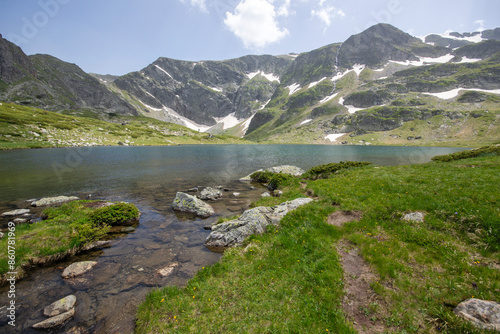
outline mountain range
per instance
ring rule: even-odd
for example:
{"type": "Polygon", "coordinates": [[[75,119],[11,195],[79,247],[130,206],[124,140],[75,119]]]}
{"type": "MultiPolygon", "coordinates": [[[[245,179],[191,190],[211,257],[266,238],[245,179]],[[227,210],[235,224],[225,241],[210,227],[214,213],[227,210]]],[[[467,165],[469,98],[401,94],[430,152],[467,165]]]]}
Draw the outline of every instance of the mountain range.
{"type": "Polygon", "coordinates": [[[334,43],[309,52],[276,56],[266,55],[251,55],[223,61],[185,61],[161,57],[143,69],[121,76],[87,74],[75,64],[70,64],[49,55],[27,55],[16,45],[0,37],[0,100],[65,113],[97,117],[105,120],[117,115],[145,116],[186,126],[192,129],[216,134],[223,133],[261,142],[289,142],[320,143],[341,142],[345,144],[404,144],[417,141],[423,144],[460,143],[464,141],[493,142],[500,138],[498,123],[500,108],[500,28],[480,32],[435,34],[417,38],[387,24],[377,24],[341,43],[334,43]]]}

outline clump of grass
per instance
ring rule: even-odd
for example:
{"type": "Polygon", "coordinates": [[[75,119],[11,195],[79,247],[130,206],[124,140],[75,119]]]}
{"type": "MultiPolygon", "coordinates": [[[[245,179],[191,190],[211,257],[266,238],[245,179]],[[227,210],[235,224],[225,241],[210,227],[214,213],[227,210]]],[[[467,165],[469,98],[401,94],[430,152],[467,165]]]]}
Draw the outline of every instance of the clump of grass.
{"type": "Polygon", "coordinates": [[[487,146],[467,151],[461,151],[446,155],[441,155],[433,157],[431,161],[442,162],[448,162],[452,161],[472,158],[477,157],[492,155],[492,156],[496,155],[496,156],[500,155],[500,144],[495,146],[487,146]]]}
{"type": "Polygon", "coordinates": [[[113,205],[103,207],[95,210],[89,215],[90,219],[95,226],[101,226],[108,225],[113,226],[118,225],[138,219],[140,214],[138,208],[134,205],[130,203],[118,203],[113,205]]]}

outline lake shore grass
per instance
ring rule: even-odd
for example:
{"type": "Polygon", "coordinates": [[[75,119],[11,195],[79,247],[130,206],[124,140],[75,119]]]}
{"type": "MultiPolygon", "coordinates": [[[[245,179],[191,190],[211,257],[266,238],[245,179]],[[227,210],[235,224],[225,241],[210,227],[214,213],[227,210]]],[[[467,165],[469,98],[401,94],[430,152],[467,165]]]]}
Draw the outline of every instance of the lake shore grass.
{"type": "Polygon", "coordinates": [[[340,170],[336,173],[284,183],[282,198],[263,198],[253,205],[269,206],[307,195],[317,200],[292,212],[283,218],[279,226],[270,228],[265,234],[249,238],[243,247],[229,249],[217,264],[204,268],[184,287],[167,287],[152,291],[138,310],[136,333],[357,333],[489,333],[474,328],[454,315],[453,308],[462,301],[472,297],[500,302],[500,195],[497,188],[500,183],[500,157],[494,153],[479,157],[406,166],[382,167],[372,165],[340,170]],[[346,266],[345,251],[359,254],[359,266],[368,268],[365,291],[351,292],[349,288],[356,276],[346,266]],[[335,213],[358,214],[359,219],[336,226],[331,220],[335,213]],[[422,212],[425,217],[423,222],[405,221],[401,218],[409,212],[422,212]],[[368,302],[356,304],[356,295],[369,295],[368,302]],[[354,310],[348,310],[348,305],[357,305],[354,310]]]}
{"type": "Polygon", "coordinates": [[[7,272],[17,272],[17,277],[22,277],[25,273],[25,269],[35,266],[56,261],[75,254],[92,243],[106,238],[112,226],[121,222],[133,221],[139,219],[139,211],[135,205],[128,203],[110,203],[100,207],[103,201],[95,201],[79,200],[63,204],[59,206],[46,208],[43,212],[44,219],[32,224],[26,223],[16,224],[9,222],[5,235],[0,241],[0,249],[8,250],[12,240],[15,240],[15,259],[9,258],[9,252],[0,252],[0,283],[5,282],[7,272]]]}
{"type": "Polygon", "coordinates": [[[213,136],[206,133],[201,133],[176,124],[168,123],[151,118],[113,115],[101,120],[96,115],[91,113],[86,117],[82,117],[53,112],[31,107],[23,106],[10,103],[0,103],[0,150],[15,149],[63,147],[98,146],[158,146],[192,144],[247,144],[251,142],[240,138],[222,135],[213,136]]]}

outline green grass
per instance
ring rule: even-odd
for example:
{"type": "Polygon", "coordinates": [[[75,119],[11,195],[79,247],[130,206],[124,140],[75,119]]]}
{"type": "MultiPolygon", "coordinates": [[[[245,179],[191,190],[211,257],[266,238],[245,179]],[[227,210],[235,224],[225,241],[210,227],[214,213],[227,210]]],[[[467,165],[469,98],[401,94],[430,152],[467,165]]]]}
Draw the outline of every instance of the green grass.
{"type": "MultiPolygon", "coordinates": [[[[127,203],[118,203],[98,209],[93,209],[91,204],[97,201],[73,201],[57,207],[49,207],[43,211],[44,220],[31,224],[20,224],[15,227],[16,249],[16,257],[15,262],[19,269],[29,264],[34,258],[54,258],[63,257],[68,253],[94,241],[104,238],[109,231],[111,225],[132,219],[138,219],[139,213],[135,205],[127,203]]],[[[9,271],[7,253],[3,251],[0,255],[0,276],[9,271]]],[[[7,249],[8,238],[4,237],[0,242],[0,249],[7,249]]]]}
{"type": "Polygon", "coordinates": [[[116,145],[120,142],[136,146],[153,145],[206,144],[244,144],[249,142],[242,139],[225,135],[211,137],[205,133],[200,133],[179,125],[160,121],[155,119],[144,117],[118,116],[120,115],[109,116],[105,119],[98,119],[96,114],[81,110],[81,114],[88,117],[80,117],[72,115],[66,115],[35,108],[6,103],[0,103],[0,149],[31,148],[75,146],[87,146],[116,145]]]}
{"type": "Polygon", "coordinates": [[[204,268],[183,288],[169,287],[152,291],[138,311],[137,333],[173,332],[178,333],[327,333],[356,333],[346,318],[341,306],[344,295],[344,276],[336,246],[341,242],[346,242],[357,248],[378,279],[370,283],[376,300],[362,309],[372,317],[381,320],[387,332],[406,333],[485,333],[472,327],[453,315],[452,306],[471,297],[500,301],[500,272],[494,268],[500,261],[500,195],[496,188],[500,181],[500,156],[486,156],[443,163],[433,162],[421,165],[390,167],[367,166],[341,170],[327,179],[304,180],[306,190],[293,184],[284,188],[284,198],[263,198],[253,205],[273,205],[286,200],[303,196],[306,191],[318,200],[289,213],[278,227],[269,229],[264,235],[251,237],[243,247],[228,250],[217,264],[204,268]],[[361,220],[336,227],[326,224],[327,217],[336,210],[355,210],[364,212],[361,220]],[[425,212],[425,223],[404,222],[400,218],[406,213],[416,211],[425,212]],[[385,309],[373,305],[387,305],[385,309]]]}

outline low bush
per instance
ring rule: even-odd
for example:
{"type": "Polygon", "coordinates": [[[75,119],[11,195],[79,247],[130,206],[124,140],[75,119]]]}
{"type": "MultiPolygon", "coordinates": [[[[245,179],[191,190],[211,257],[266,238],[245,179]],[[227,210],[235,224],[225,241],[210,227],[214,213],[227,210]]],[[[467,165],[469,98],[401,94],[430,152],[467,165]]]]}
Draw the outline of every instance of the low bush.
{"type": "Polygon", "coordinates": [[[500,146],[486,146],[480,148],[467,151],[462,151],[446,155],[441,155],[431,158],[432,161],[441,162],[448,162],[452,161],[472,158],[484,156],[496,156],[500,155],[500,146]]]}
{"type": "Polygon", "coordinates": [[[340,170],[365,166],[372,164],[369,162],[358,162],[350,161],[342,162],[337,163],[331,163],[318,166],[312,168],[306,172],[303,176],[308,179],[322,179],[330,177],[333,174],[340,170]]]}
{"type": "Polygon", "coordinates": [[[267,183],[270,190],[275,190],[287,186],[300,184],[298,178],[293,176],[289,174],[281,173],[275,173],[267,171],[260,171],[252,174],[251,177],[254,180],[260,183],[267,183]]]}

